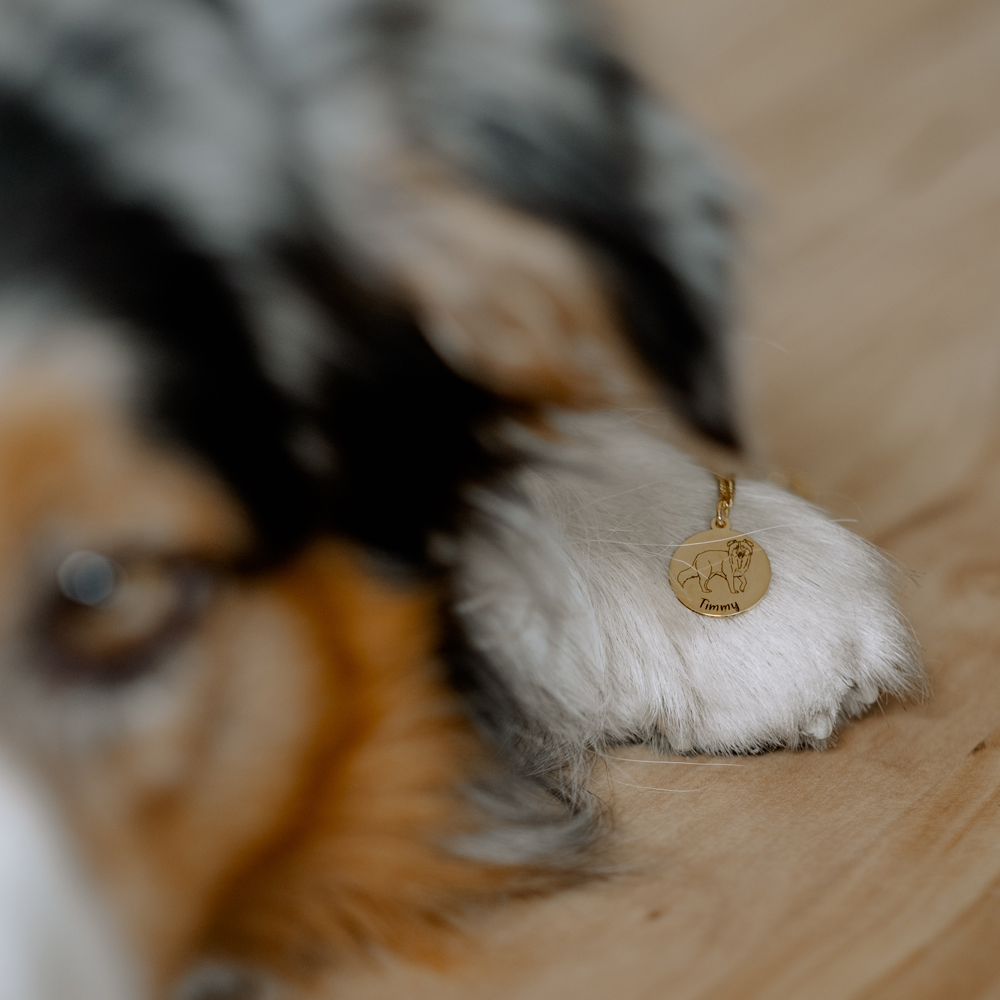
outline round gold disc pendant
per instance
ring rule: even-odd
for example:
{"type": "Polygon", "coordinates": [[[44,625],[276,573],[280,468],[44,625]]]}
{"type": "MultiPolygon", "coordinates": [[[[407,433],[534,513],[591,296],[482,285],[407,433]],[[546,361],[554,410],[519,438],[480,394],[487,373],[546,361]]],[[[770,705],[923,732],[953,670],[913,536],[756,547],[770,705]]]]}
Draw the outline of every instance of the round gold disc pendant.
{"type": "Polygon", "coordinates": [[[714,522],[710,529],[691,536],[676,549],[669,567],[670,583],[679,600],[693,612],[712,617],[725,617],[743,613],[759,602],[768,589],[771,576],[769,559],[760,544],[744,534],[731,530],[727,521],[720,527],[714,522]]]}

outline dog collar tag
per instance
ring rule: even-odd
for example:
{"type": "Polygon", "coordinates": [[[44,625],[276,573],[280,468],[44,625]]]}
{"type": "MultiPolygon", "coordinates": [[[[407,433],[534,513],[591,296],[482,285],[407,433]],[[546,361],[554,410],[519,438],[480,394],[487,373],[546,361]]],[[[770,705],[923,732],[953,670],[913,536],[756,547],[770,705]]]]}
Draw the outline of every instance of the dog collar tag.
{"type": "Polygon", "coordinates": [[[768,590],[771,574],[769,560],[760,543],[730,528],[729,513],[735,494],[734,480],[716,477],[719,483],[719,498],[716,515],[709,529],[691,536],[676,549],[669,565],[670,583],[678,599],[690,610],[709,617],[727,617],[743,613],[758,603],[768,590]]]}

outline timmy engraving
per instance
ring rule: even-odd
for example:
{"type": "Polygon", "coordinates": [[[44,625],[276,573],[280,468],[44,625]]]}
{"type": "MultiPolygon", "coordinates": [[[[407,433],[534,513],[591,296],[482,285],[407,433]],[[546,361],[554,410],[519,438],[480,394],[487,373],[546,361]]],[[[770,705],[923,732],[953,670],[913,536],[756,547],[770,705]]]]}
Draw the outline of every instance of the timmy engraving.
{"type": "Polygon", "coordinates": [[[731,611],[740,612],[739,604],[735,601],[727,604],[715,604],[711,603],[706,599],[702,597],[700,604],[700,609],[707,611],[731,611]]]}
{"type": "Polygon", "coordinates": [[[728,540],[726,549],[707,549],[698,553],[687,570],[678,573],[677,582],[682,587],[692,579],[698,579],[700,588],[703,593],[711,593],[708,583],[714,576],[720,576],[726,580],[731,593],[742,593],[746,586],[746,573],[750,565],[755,544],[749,538],[740,537],[728,540]]]}

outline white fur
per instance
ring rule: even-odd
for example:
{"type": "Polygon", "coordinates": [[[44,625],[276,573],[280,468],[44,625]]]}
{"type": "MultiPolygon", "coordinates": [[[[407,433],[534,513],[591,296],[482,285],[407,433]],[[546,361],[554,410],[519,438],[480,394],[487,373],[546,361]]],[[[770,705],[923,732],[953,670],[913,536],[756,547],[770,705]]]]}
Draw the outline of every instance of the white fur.
{"type": "Polygon", "coordinates": [[[676,751],[741,752],[776,746],[823,745],[840,719],[860,713],[882,693],[907,694],[923,684],[910,633],[893,600],[894,570],[877,550],[799,498],[766,482],[738,480],[731,524],[763,546],[773,567],[770,589],[760,604],[741,615],[721,620],[699,616],[679,603],[668,582],[668,565],[677,544],[709,527],[718,491],[710,474],[620,416],[594,416],[561,419],[569,443],[502,490],[479,491],[474,498],[480,517],[464,539],[458,573],[459,612],[476,647],[488,656],[530,719],[550,731],[559,747],[549,755],[626,739],[653,737],[676,751]]]}
{"type": "Polygon", "coordinates": [[[141,995],[106,916],[72,856],[45,801],[6,757],[0,757],[0,1000],[134,1000],[141,995]]]}

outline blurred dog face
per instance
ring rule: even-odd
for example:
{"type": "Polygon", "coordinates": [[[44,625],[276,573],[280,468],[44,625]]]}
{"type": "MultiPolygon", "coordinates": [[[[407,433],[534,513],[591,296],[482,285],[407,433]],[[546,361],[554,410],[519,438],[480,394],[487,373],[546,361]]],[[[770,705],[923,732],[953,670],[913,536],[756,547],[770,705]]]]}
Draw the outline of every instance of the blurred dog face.
{"type": "MultiPolygon", "coordinates": [[[[729,434],[714,343],[666,262],[639,184],[650,164],[618,162],[618,125],[586,135],[570,120],[533,174],[517,155],[532,129],[499,147],[494,107],[474,129],[450,108],[403,108],[413,87],[386,94],[388,59],[410,35],[377,4],[292,5],[286,17],[248,0],[225,12],[208,5],[103,0],[80,10],[39,2],[40,20],[0,0],[0,747],[50,798],[137,966],[138,992],[166,993],[195,961],[216,959],[253,972],[309,978],[347,949],[373,943],[419,954],[430,930],[465,903],[540,885],[581,846],[571,809],[508,768],[472,730],[440,664],[447,631],[447,576],[429,557],[430,542],[458,529],[467,485],[499,476],[518,459],[507,432],[513,420],[537,421],[548,405],[590,406],[636,398],[660,375],[686,414],[724,440],[729,434]],[[367,112],[393,104],[424,117],[420,142],[367,112]],[[309,76],[316,36],[339,70],[309,76]],[[258,43],[267,72],[248,56],[233,17],[258,43]],[[615,183],[592,185],[588,171],[607,169],[615,183]]],[[[577,24],[559,3],[540,22],[500,19],[472,4],[416,6],[425,70],[444,64],[424,58],[447,36],[463,53],[494,37],[572,80],[601,127],[625,107],[639,121],[648,113],[624,72],[575,49],[577,24]],[[538,55],[531,33],[565,31],[573,58],[538,55]]],[[[50,894],[45,919],[73,911],[57,997],[135,995],[98,969],[88,987],[71,940],[86,940],[88,890],[78,871],[50,894]]],[[[18,867],[18,845],[0,852],[0,879],[18,867]]],[[[0,826],[7,792],[0,767],[0,826]]]]}
{"type": "Polygon", "coordinates": [[[197,955],[219,956],[245,966],[308,976],[358,939],[419,952],[428,912],[452,893],[471,899],[516,888],[524,873],[446,856],[440,838],[475,829],[477,821],[458,788],[475,777],[483,756],[444,688],[435,663],[436,596],[427,586],[381,583],[348,546],[320,540],[275,569],[245,569],[255,544],[254,528],[230,489],[188,453],[138,432],[134,398],[143,391],[142,363],[108,333],[55,323],[30,332],[10,330],[0,392],[0,521],[3,525],[2,723],[6,746],[53,790],[149,983],[158,993],[197,955]]]}

